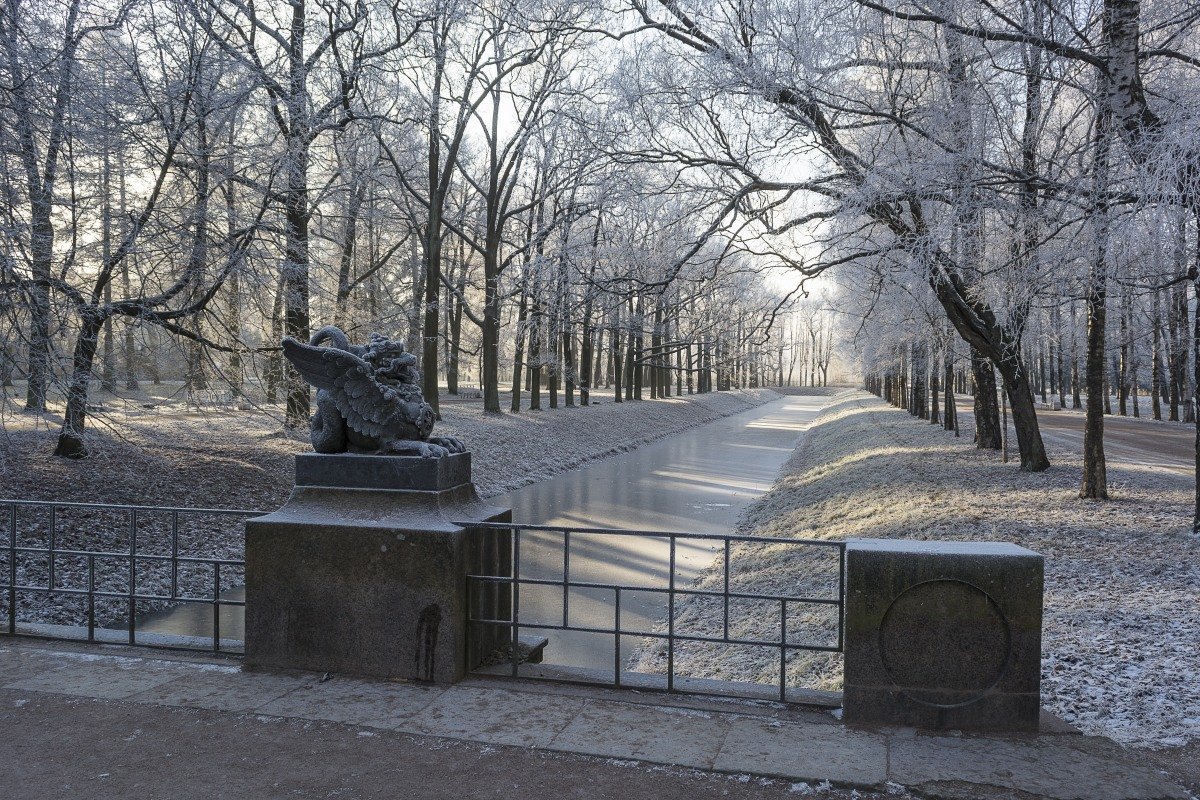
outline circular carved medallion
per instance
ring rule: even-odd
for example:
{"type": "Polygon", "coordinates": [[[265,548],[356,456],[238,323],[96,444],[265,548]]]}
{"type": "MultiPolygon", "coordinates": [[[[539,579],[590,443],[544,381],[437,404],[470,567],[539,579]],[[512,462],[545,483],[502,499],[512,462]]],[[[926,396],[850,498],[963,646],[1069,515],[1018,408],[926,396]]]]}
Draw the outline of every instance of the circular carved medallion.
{"type": "Polygon", "coordinates": [[[879,644],[882,660],[897,689],[914,701],[937,707],[952,707],[974,702],[996,684],[1006,670],[1011,649],[1011,631],[999,607],[989,595],[974,585],[959,580],[939,579],[916,584],[898,595],[884,614],[879,631],[879,644]]]}

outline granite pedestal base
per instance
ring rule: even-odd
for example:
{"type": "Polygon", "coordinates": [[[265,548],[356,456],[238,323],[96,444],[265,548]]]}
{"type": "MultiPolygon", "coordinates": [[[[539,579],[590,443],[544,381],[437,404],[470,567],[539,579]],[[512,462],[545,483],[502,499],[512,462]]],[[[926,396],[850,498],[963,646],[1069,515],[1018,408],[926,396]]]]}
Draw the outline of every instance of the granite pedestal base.
{"type": "Polygon", "coordinates": [[[296,456],[296,485],[286,504],[276,512],[246,522],[246,664],[257,668],[290,668],[447,683],[459,680],[472,665],[467,662],[467,569],[503,569],[503,564],[476,565],[485,549],[492,560],[503,559],[490,535],[470,529],[469,522],[508,521],[512,512],[481,501],[470,481],[470,454],[457,454],[439,459],[353,454],[303,454],[296,456]]]}
{"type": "Polygon", "coordinates": [[[847,544],[845,631],[844,719],[849,723],[881,723],[940,729],[1037,731],[1040,705],[1040,657],[1044,559],[1038,554],[1012,544],[907,541],[903,540],[855,540],[847,544]]]}

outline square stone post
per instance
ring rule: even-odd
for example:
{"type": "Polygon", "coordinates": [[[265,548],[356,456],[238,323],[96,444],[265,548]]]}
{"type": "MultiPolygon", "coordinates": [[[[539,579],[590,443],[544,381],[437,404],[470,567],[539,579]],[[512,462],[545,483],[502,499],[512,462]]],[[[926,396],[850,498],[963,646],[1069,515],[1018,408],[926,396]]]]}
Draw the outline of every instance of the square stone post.
{"type": "Polygon", "coordinates": [[[470,479],[470,453],[455,454],[438,459],[378,455],[305,453],[296,457],[296,485],[286,504],[276,512],[246,522],[246,665],[259,668],[291,668],[446,683],[458,680],[473,666],[467,662],[467,569],[504,570],[504,545],[496,546],[497,534],[472,533],[469,522],[510,521],[511,511],[481,502],[470,479]],[[479,565],[484,549],[493,563],[479,565]]]}
{"type": "Polygon", "coordinates": [[[847,723],[892,724],[939,729],[1037,730],[1040,711],[1040,667],[1043,590],[1043,557],[1014,544],[907,540],[853,540],[847,543],[844,648],[844,718],[847,723]]]}

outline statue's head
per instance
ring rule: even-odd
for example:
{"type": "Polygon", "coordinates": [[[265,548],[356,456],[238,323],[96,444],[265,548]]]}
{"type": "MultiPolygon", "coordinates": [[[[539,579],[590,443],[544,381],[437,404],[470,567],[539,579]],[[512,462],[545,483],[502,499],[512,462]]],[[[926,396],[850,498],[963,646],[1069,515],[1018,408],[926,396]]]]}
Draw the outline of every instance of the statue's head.
{"type": "Polygon", "coordinates": [[[395,341],[377,333],[372,333],[363,355],[364,360],[374,367],[376,376],[380,378],[389,378],[403,384],[418,385],[421,379],[416,357],[408,353],[403,342],[395,341]]]}

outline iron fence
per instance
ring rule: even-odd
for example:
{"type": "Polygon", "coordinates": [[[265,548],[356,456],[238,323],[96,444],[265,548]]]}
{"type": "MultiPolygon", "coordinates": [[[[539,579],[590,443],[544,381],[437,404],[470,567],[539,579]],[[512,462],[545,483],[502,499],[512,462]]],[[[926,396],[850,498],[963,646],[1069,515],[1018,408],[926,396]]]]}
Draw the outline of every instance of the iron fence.
{"type": "MultiPolygon", "coordinates": [[[[504,558],[482,559],[492,570],[468,573],[468,625],[474,632],[472,641],[487,640],[479,631],[503,632],[505,671],[514,676],[538,677],[548,675],[521,668],[541,635],[585,634],[612,638],[611,671],[579,670],[572,673],[573,679],[616,687],[628,685],[694,693],[707,681],[677,675],[677,656],[681,647],[733,647],[766,648],[777,654],[778,664],[774,698],[788,700],[788,655],[799,650],[838,654],[843,649],[845,542],[749,536],[496,523],[470,525],[480,535],[494,538],[489,551],[506,553],[504,558]],[[763,576],[753,574],[753,566],[741,573],[734,567],[739,556],[750,560],[766,547],[806,560],[805,571],[826,589],[818,595],[755,590],[763,576]],[[625,665],[622,638],[640,640],[641,653],[647,643],[665,643],[665,675],[659,688],[625,665]],[[638,627],[623,620],[628,598],[649,595],[665,599],[656,613],[641,600],[640,619],[658,621],[638,627]],[[577,548],[585,543],[589,559],[606,562],[610,576],[633,575],[637,579],[626,581],[588,577],[595,569],[579,569],[577,548]],[[826,609],[825,623],[806,630],[788,624],[796,607],[826,609]],[[683,624],[682,606],[708,605],[710,630],[687,630],[683,624]],[[590,593],[610,596],[611,623],[591,605],[591,613],[579,615],[574,607],[590,593]],[[552,591],[555,619],[548,619],[546,590],[552,591]],[[541,591],[532,614],[525,596],[532,591],[541,591]],[[691,563],[681,571],[681,550],[688,549],[691,563]],[[762,635],[764,627],[774,628],[774,635],[762,635]],[[531,548],[537,554],[530,565],[531,548]]],[[[488,663],[485,656],[476,653],[473,663],[488,663]]]]}
{"type": "Polygon", "coordinates": [[[0,553],[4,561],[0,594],[6,611],[8,635],[28,634],[111,642],[111,631],[122,631],[124,643],[226,650],[242,643],[222,636],[222,610],[245,607],[236,590],[244,583],[243,520],[263,512],[241,510],[15,500],[0,500],[0,509],[6,517],[7,540],[0,553]],[[211,607],[211,637],[152,635],[138,637],[147,626],[146,619],[181,606],[211,607]],[[201,552],[215,548],[226,553],[201,552]]]}
{"type": "MultiPolygon", "coordinates": [[[[731,695],[720,685],[709,691],[679,667],[679,655],[691,647],[764,648],[778,661],[773,684],[761,683],[778,700],[789,700],[788,656],[799,651],[837,653],[842,651],[845,551],[843,542],[735,535],[470,522],[467,615],[472,664],[498,666],[513,676],[530,676],[522,665],[538,661],[549,637],[552,661],[589,667],[565,679],[609,685],[731,695]],[[766,547],[802,561],[801,568],[782,570],[791,591],[762,590],[762,567],[752,557],[766,547]],[[629,655],[649,653],[657,643],[666,656],[660,672],[649,675],[625,664],[629,655]],[[692,626],[700,606],[707,607],[708,630],[692,626]],[[603,647],[563,638],[573,636],[605,639],[603,647]],[[797,608],[826,610],[825,616],[797,614],[797,608]],[[739,570],[739,558],[751,563],[747,571],[739,570]],[[807,583],[793,581],[797,573],[809,576],[807,583]]],[[[224,625],[239,623],[244,606],[244,521],[262,511],[14,500],[0,500],[7,536],[0,551],[0,597],[9,635],[36,635],[133,644],[237,651],[243,642],[222,632],[224,625]],[[196,609],[202,614],[170,629],[183,634],[163,637],[151,623],[182,608],[196,609]]]]}

